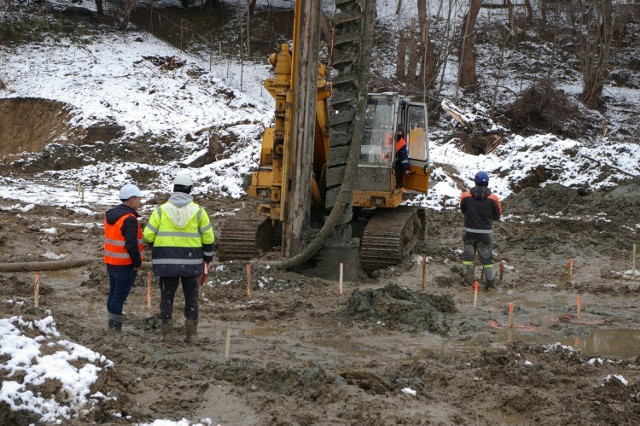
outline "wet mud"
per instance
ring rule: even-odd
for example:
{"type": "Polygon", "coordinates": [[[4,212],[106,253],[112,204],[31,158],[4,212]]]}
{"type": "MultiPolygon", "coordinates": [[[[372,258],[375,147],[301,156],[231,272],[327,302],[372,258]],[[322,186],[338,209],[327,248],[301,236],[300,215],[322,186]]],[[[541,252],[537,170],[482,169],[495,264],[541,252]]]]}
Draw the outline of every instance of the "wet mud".
{"type": "MultiPolygon", "coordinates": [[[[158,320],[159,289],[152,276],[152,306],[146,304],[147,272],[142,270],[125,307],[126,319],[122,337],[108,333],[105,304],[108,288],[106,273],[100,262],[70,270],[41,272],[40,307],[33,307],[34,273],[0,273],[0,307],[3,317],[18,315],[30,320],[52,315],[62,336],[107,356],[116,366],[105,370],[92,390],[117,396],[117,400],[106,400],[71,422],[121,424],[165,419],[198,421],[206,417],[217,423],[245,425],[290,424],[636,424],[640,418],[640,309],[637,304],[640,274],[632,272],[632,244],[637,240],[637,203],[640,187],[634,180],[613,190],[584,194],[559,186],[525,190],[504,201],[505,219],[496,225],[494,255],[506,265],[497,289],[475,293],[462,283],[460,262],[462,216],[456,211],[428,212],[427,240],[409,259],[372,277],[361,274],[357,282],[346,282],[341,296],[336,282],[272,268],[256,262],[252,270],[252,299],[248,300],[246,265],[240,262],[220,262],[201,289],[199,340],[193,347],[184,344],[183,295],[177,295],[172,342],[161,342],[158,320]],[[426,258],[425,290],[422,286],[422,257],[426,258]],[[571,257],[574,266],[569,277],[568,261],[571,257]]],[[[101,228],[88,225],[100,221],[101,214],[77,216],[70,209],[42,206],[16,214],[8,200],[0,200],[0,262],[49,260],[45,252],[74,257],[100,257],[101,228]],[[54,236],[39,230],[74,220],[87,225],[60,227],[54,236]]],[[[26,412],[11,412],[0,402],[0,418],[7,424],[27,424],[38,421],[26,412]]],[[[227,200],[205,200],[207,209],[234,208],[227,200]]],[[[56,385],[46,384],[34,390],[55,397],[56,385]]]]}

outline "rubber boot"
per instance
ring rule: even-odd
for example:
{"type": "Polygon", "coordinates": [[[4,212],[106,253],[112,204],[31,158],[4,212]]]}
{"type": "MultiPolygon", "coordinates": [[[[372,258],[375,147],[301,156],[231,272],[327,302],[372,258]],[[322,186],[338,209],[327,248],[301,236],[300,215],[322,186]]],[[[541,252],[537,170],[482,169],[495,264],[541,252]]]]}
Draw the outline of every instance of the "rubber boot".
{"type": "Polygon", "coordinates": [[[495,288],[495,272],[493,266],[494,265],[485,265],[483,271],[484,269],[485,283],[485,287],[487,290],[490,289],[495,288]]]}
{"type": "Polygon", "coordinates": [[[120,315],[109,313],[108,316],[108,329],[115,332],[120,333],[122,332],[122,324],[124,319],[124,315],[120,315]]]}
{"type": "Polygon", "coordinates": [[[161,319],[161,327],[162,341],[165,342],[170,342],[171,340],[171,334],[173,327],[172,320],[170,319],[161,319]]]}
{"type": "Polygon", "coordinates": [[[473,286],[474,282],[474,266],[476,265],[471,264],[467,264],[466,261],[463,265],[463,276],[465,284],[469,286],[473,286]]]}
{"type": "Polygon", "coordinates": [[[186,320],[186,337],[185,341],[186,343],[191,344],[195,343],[195,342],[197,338],[197,321],[193,320],[186,320]]]}

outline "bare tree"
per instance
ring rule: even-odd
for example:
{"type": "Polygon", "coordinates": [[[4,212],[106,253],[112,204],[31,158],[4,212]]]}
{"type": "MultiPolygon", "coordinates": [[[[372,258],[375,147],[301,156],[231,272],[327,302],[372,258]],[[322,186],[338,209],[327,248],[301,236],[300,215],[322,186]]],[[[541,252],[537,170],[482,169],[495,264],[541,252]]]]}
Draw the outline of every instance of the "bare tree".
{"type": "Polygon", "coordinates": [[[135,5],[136,1],[137,0],[125,0],[123,20],[120,26],[120,29],[124,31],[127,28],[130,21],[131,13],[135,5]]]}
{"type": "Polygon", "coordinates": [[[476,59],[474,51],[475,38],[474,33],[478,14],[483,0],[470,0],[469,9],[467,13],[464,17],[461,29],[461,39],[459,51],[459,67],[458,74],[457,89],[460,87],[468,89],[474,89],[477,84],[476,67],[476,59]]]}
{"type": "Polygon", "coordinates": [[[578,11],[573,11],[578,27],[578,35],[580,43],[579,55],[583,73],[583,84],[582,97],[584,104],[591,108],[599,107],[604,85],[610,73],[609,62],[611,55],[614,28],[612,14],[612,0],[599,0],[585,4],[578,4],[578,11]]]}
{"type": "Polygon", "coordinates": [[[401,81],[405,80],[405,66],[406,44],[406,32],[403,28],[399,32],[399,40],[397,50],[397,54],[396,69],[395,74],[397,79],[401,81]]]}
{"type": "Polygon", "coordinates": [[[103,0],[95,0],[96,6],[97,15],[99,16],[103,16],[104,15],[103,0]]]}

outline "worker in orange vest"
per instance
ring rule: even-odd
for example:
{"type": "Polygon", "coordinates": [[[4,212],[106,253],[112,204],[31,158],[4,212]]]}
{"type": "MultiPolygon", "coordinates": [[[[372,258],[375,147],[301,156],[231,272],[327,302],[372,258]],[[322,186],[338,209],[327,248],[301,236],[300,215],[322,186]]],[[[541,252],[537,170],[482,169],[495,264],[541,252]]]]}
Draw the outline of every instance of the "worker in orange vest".
{"type": "Polygon", "coordinates": [[[408,147],[405,138],[405,131],[403,125],[398,125],[396,132],[395,159],[394,166],[396,182],[396,188],[399,188],[403,186],[403,180],[404,176],[409,176],[411,173],[409,166],[408,147]]]}
{"type": "Polygon", "coordinates": [[[489,176],[486,171],[478,171],[474,178],[475,186],[462,194],[459,205],[461,211],[464,215],[463,254],[463,275],[465,283],[472,285],[475,279],[475,257],[476,251],[483,266],[486,289],[494,288],[495,284],[495,275],[492,250],[492,232],[493,222],[499,220],[502,214],[502,206],[497,196],[488,188],[489,176]]]}
{"type": "Polygon", "coordinates": [[[138,222],[139,215],[137,211],[141,206],[142,193],[136,185],[126,184],[120,189],[119,196],[122,204],[106,212],[104,222],[104,258],[109,278],[109,293],[107,302],[108,318],[108,328],[117,332],[121,332],[124,319],[123,308],[125,302],[137,277],[137,270],[141,265],[143,258],[142,254],[143,244],[142,230],[138,222]]]}

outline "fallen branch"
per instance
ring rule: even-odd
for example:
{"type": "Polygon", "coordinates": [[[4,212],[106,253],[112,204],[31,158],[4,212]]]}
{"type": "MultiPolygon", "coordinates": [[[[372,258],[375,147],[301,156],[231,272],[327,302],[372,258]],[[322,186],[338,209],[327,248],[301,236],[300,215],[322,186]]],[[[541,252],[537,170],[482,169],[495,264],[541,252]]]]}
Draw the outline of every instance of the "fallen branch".
{"type": "MultiPolygon", "coordinates": [[[[97,262],[102,262],[103,258],[85,258],[87,259],[64,260],[55,261],[33,262],[0,263],[0,272],[24,272],[35,271],[39,272],[44,271],[50,271],[70,269],[86,265],[97,262]]],[[[143,262],[143,263],[140,269],[146,270],[151,268],[151,262],[143,262]]]]}

